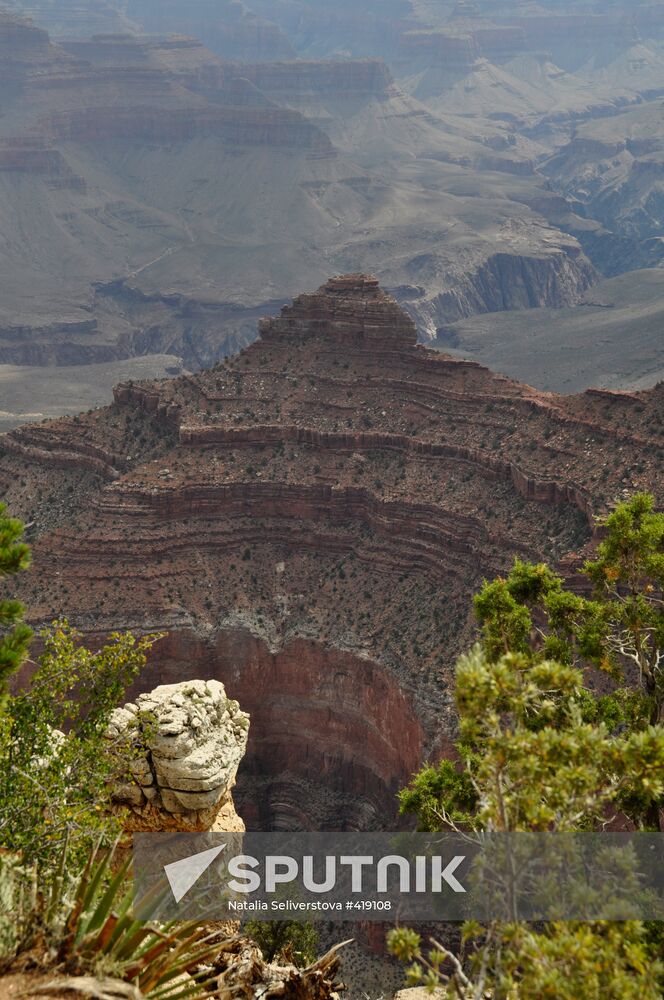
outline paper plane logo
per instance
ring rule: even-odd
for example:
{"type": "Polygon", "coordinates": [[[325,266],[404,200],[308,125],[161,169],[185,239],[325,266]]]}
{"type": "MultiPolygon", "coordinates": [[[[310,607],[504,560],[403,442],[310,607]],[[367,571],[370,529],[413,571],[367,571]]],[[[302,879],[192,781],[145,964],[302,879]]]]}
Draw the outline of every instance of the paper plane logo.
{"type": "Polygon", "coordinates": [[[169,883],[176,903],[180,902],[193,886],[227,846],[223,844],[216,847],[190,856],[179,861],[170,863],[164,866],[164,871],[169,883]]]}

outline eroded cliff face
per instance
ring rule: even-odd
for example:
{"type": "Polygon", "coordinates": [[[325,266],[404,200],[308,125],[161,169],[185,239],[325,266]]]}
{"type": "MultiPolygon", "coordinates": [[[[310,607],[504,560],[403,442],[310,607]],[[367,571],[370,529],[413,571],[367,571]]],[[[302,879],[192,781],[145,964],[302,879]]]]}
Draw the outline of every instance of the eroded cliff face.
{"type": "Polygon", "coordinates": [[[392,676],[362,652],[335,648],[314,639],[291,638],[282,645],[270,640],[250,613],[222,630],[179,629],[160,642],[155,673],[161,683],[180,683],[187,677],[225,678],[225,686],[234,693],[251,718],[251,733],[233,797],[239,814],[250,830],[369,829],[382,825],[393,810],[394,797],[422,760],[425,736],[411,697],[392,676]]]}
{"type": "Polygon", "coordinates": [[[636,489],[653,489],[661,500],[663,387],[644,393],[589,392],[568,398],[539,392],[472,364],[418,347],[415,324],[371,277],[353,275],[332,280],[261,323],[259,340],[216,369],[170,381],[119,385],[114,406],[78,417],[20,429],[0,439],[0,489],[13,512],[31,522],[35,564],[15,585],[36,621],[65,611],[82,630],[95,635],[120,626],[166,632],[134,694],[188,678],[218,679],[252,716],[252,732],[238,787],[239,809],[251,827],[372,828],[395,822],[395,792],[424,758],[448,752],[456,727],[450,686],[456,654],[472,640],[471,596],[483,579],[507,570],[515,557],[556,561],[571,576],[583,547],[592,542],[593,518],[636,489]]]}
{"type": "Polygon", "coordinates": [[[356,59],[352,60],[293,60],[281,62],[235,64],[226,70],[249,80],[263,93],[270,94],[277,100],[306,102],[309,95],[315,95],[320,99],[333,101],[345,96],[386,98],[394,83],[392,76],[385,62],[379,59],[356,59]]]}
{"type": "Polygon", "coordinates": [[[294,56],[293,46],[281,29],[267,18],[258,16],[239,0],[197,0],[196,5],[184,4],[177,0],[84,0],[9,0],[5,6],[31,18],[57,40],[88,39],[92,36],[117,36],[127,33],[170,35],[193,35],[206,38],[209,47],[225,58],[270,59],[288,58],[294,56]]]}
{"type": "MultiPolygon", "coordinates": [[[[574,239],[564,248],[538,256],[498,253],[491,254],[483,261],[463,274],[450,275],[440,291],[430,297],[423,297],[414,289],[398,290],[399,297],[419,323],[421,329],[428,331],[432,339],[443,332],[447,324],[466,317],[487,313],[544,307],[559,308],[575,305],[594,282],[596,274],[594,268],[580,251],[574,239]]],[[[437,264],[434,259],[419,262],[424,271],[437,264]]]]}

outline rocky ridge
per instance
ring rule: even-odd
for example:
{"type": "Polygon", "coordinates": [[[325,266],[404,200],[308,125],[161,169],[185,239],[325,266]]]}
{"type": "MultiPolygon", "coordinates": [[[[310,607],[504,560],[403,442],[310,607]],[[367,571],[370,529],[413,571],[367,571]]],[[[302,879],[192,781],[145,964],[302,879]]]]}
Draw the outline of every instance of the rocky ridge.
{"type": "Polygon", "coordinates": [[[135,692],[191,678],[220,679],[252,716],[252,735],[238,783],[239,809],[250,828],[370,828],[394,821],[394,794],[425,756],[446,753],[456,729],[449,684],[456,653],[473,638],[470,597],[484,578],[506,571],[514,557],[555,560],[570,577],[595,529],[594,518],[637,489],[653,489],[661,502],[664,393],[591,391],[567,398],[536,391],[472,363],[434,353],[418,345],[414,323],[372,277],[353,275],[329,280],[317,293],[304,295],[260,325],[260,338],[242,353],[206,372],[165,382],[118,385],[112,407],[15,431],[0,439],[0,486],[12,510],[33,523],[34,568],[19,581],[19,592],[37,621],[66,610],[77,626],[94,635],[120,625],[166,632],[135,692]]]}

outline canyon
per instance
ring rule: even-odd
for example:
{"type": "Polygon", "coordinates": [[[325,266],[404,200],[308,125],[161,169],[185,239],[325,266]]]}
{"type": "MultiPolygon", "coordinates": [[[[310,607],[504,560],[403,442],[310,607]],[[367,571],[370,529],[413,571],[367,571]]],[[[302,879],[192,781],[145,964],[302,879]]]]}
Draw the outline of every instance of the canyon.
{"type": "MultiPolygon", "coordinates": [[[[629,276],[634,292],[663,264],[659,147],[664,71],[664,19],[658,4],[613,4],[607,13],[581,3],[550,6],[432,3],[422,0],[329,5],[310,0],[201,3],[99,0],[72,3],[12,0],[0,16],[0,89],[5,113],[0,123],[0,289],[0,379],[17,386],[11,406],[0,403],[3,428],[63,412],[62,408],[30,406],[29,372],[51,367],[64,387],[67,366],[100,366],[89,386],[93,406],[110,400],[113,369],[148,358],[173,357],[181,370],[208,367],[252,341],[259,316],[282,306],[302,287],[316,287],[332,272],[372,271],[415,320],[420,340],[450,346],[523,378],[513,352],[488,352],[474,337],[457,337],[457,327],[501,312],[523,325],[522,312],[581,310],[600,279],[629,276]]],[[[593,346],[594,374],[577,386],[653,384],[645,339],[624,375],[593,346]]],[[[545,370],[534,351],[527,379],[539,388],[566,389],[565,350],[549,352],[545,370]]]]}
{"type": "MultiPolygon", "coordinates": [[[[257,311],[290,298],[295,268],[300,281],[321,281],[331,266],[373,267],[387,284],[401,287],[426,337],[433,336],[439,320],[500,308],[513,266],[527,273],[513,306],[572,304],[594,277],[575,240],[547,228],[542,218],[516,201],[523,183],[503,176],[479,217],[471,197],[451,190],[463,174],[468,159],[481,160],[487,148],[469,135],[453,150],[441,124],[400,91],[384,63],[375,61],[251,64],[223,62],[191,38],[152,42],[120,35],[52,46],[41,32],[38,47],[54,60],[26,78],[2,134],[5,183],[13,185],[25,174],[47,230],[40,267],[49,321],[43,360],[68,364],[77,353],[82,361],[110,361],[134,353],[179,353],[187,364],[208,364],[243,342],[257,311]],[[77,277],[62,285],[60,272],[52,273],[56,236],[80,264],[77,277]],[[57,329],[58,298],[69,313],[57,329]],[[404,197],[413,184],[419,192],[417,200],[404,197]],[[391,217],[390,233],[382,234],[383,218],[391,217]],[[389,162],[377,171],[382,152],[390,154],[389,162]],[[300,257],[303,240],[309,251],[306,264],[300,257]],[[128,256],[130,273],[117,275],[128,256]]],[[[5,259],[17,277],[5,306],[13,321],[1,339],[0,360],[9,363],[36,363],[45,327],[21,323],[19,260],[5,259]],[[35,332],[18,339],[12,334],[17,325],[35,332]]],[[[29,310],[39,309],[39,296],[32,284],[29,310]]],[[[490,154],[500,170],[501,152],[490,154]]]]}
{"type": "Polygon", "coordinates": [[[372,276],[353,274],[335,278],[260,322],[258,340],[209,370],[165,380],[120,383],[112,406],[19,428],[0,437],[0,491],[13,513],[28,522],[34,564],[13,589],[37,625],[65,613],[90,641],[118,627],[165,632],[130,697],[186,680],[218,681],[251,717],[251,734],[234,799],[249,829],[376,829],[396,823],[396,793],[422,761],[450,753],[456,730],[452,688],[455,657],[474,637],[471,596],[483,581],[507,570],[515,557],[553,561],[571,582],[598,535],[596,521],[618,500],[645,489],[663,501],[664,382],[647,391],[590,390],[566,397],[536,390],[466,360],[419,345],[416,323],[372,276]]]}
{"type": "MultiPolygon", "coordinates": [[[[40,629],[65,616],[92,649],[118,629],[161,636],[106,731],[110,744],[132,749],[111,798],[128,831],[369,831],[412,827],[398,812],[398,793],[424,763],[456,758],[455,663],[478,637],[472,595],[520,559],[552,564],[573,590],[589,593],[582,567],[604,535],[603,519],[619,502],[646,491],[664,505],[664,284],[664,2],[655,0],[209,0],[1,0],[0,31],[0,501],[26,524],[32,567],[0,582],[0,595],[19,599],[37,633],[30,656],[40,655],[40,629]]],[[[383,931],[364,923],[345,961],[353,999],[388,995],[402,980],[402,966],[385,958],[383,931]]],[[[290,966],[265,974],[254,947],[238,941],[221,993],[244,988],[241,969],[253,968],[252,991],[296,991],[307,976],[290,966]]],[[[331,992],[338,959],[328,955],[311,979],[331,992]]],[[[28,660],[15,683],[27,684],[33,664],[28,660]]]]}

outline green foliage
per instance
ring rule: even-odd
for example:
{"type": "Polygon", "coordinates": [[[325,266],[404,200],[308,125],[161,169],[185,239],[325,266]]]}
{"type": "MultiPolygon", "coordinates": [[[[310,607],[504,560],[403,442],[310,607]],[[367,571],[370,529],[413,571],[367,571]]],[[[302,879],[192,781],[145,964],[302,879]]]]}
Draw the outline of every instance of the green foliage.
{"type": "MultiPolygon", "coordinates": [[[[210,983],[198,974],[199,967],[218,952],[218,945],[213,945],[201,927],[189,922],[157,926],[134,920],[131,914],[133,889],[128,877],[128,862],[117,866],[116,851],[92,852],[81,876],[70,880],[64,862],[68,852],[64,848],[57,878],[46,893],[37,891],[31,896],[24,891],[26,880],[16,880],[6,855],[0,866],[0,893],[12,901],[11,935],[13,942],[0,957],[8,966],[18,950],[32,949],[45,967],[53,967],[72,976],[87,974],[111,976],[136,985],[146,1000],[181,1000],[207,997],[210,983]],[[197,978],[187,983],[178,979],[184,972],[197,974],[197,978]]],[[[0,937],[7,946],[10,935],[0,925],[0,937]]]]}
{"type": "Polygon", "coordinates": [[[517,561],[507,578],[486,583],[474,603],[482,629],[482,639],[487,654],[494,659],[506,652],[519,652],[537,659],[554,659],[567,664],[591,663],[614,676],[618,681],[635,677],[648,699],[646,721],[660,722],[664,706],[664,514],[655,511],[653,497],[641,493],[619,507],[600,525],[606,534],[598,548],[597,559],[586,563],[582,571],[593,584],[592,600],[566,590],[563,580],[544,564],[534,565],[517,561]]]}
{"type": "Polygon", "coordinates": [[[557,1000],[581,1000],[586,997],[599,997],[610,1000],[658,1000],[661,996],[658,979],[662,974],[662,964],[653,961],[645,939],[645,929],[640,922],[591,924],[553,923],[545,934],[521,925],[515,928],[507,939],[506,960],[500,974],[501,992],[506,995],[517,990],[517,996],[557,1000]]]}
{"type": "Polygon", "coordinates": [[[601,820],[620,794],[639,798],[646,806],[664,794],[664,728],[651,726],[641,732],[612,736],[603,723],[584,723],[577,696],[581,688],[581,674],[573,668],[552,661],[532,662],[521,654],[508,654],[496,662],[488,662],[479,647],[460,660],[457,672],[457,702],[461,715],[461,734],[475,745],[477,763],[472,775],[479,799],[476,821],[481,829],[546,831],[588,828],[601,820]]]}
{"type": "MultiPolygon", "coordinates": [[[[597,559],[583,568],[595,588],[591,599],[573,594],[548,566],[517,562],[508,577],[485,584],[474,605],[482,627],[482,644],[458,660],[456,693],[461,739],[457,747],[464,770],[449,763],[422,770],[400,796],[402,812],[415,812],[422,827],[429,830],[463,827],[491,831],[571,831],[596,828],[613,811],[626,811],[641,826],[657,813],[664,794],[663,660],[664,516],[655,512],[651,497],[638,496],[608,517],[597,559]],[[635,669],[636,688],[627,685],[599,698],[583,687],[583,667],[589,662],[611,673],[618,682],[629,677],[630,663],[635,669]]],[[[662,927],[635,922],[553,923],[541,927],[496,922],[487,927],[464,925],[464,949],[459,957],[433,940],[427,948],[413,931],[399,928],[389,936],[390,951],[409,964],[408,984],[442,989],[449,997],[492,996],[496,1000],[530,1000],[535,997],[556,1000],[654,1000],[662,995],[662,927]]]]}
{"type": "Polygon", "coordinates": [[[8,700],[5,714],[0,720],[0,836],[5,849],[21,853],[27,865],[36,864],[43,879],[51,876],[65,842],[68,850],[68,864],[75,868],[89,852],[91,842],[102,832],[114,837],[115,824],[108,812],[110,787],[127,765],[128,747],[114,747],[105,735],[110,714],[120,701],[124,691],[146,662],[146,654],[157,637],[149,636],[138,639],[130,634],[113,634],[102,648],[92,653],[80,643],[80,636],[64,620],[41,633],[45,648],[29,687],[8,700]]]}
{"type": "MultiPolygon", "coordinates": [[[[0,681],[0,714],[6,705],[9,679],[21,665],[26,656],[33,631],[23,622],[24,607],[18,602],[13,600],[0,600],[0,681]]],[[[21,522],[6,516],[6,506],[0,503],[0,579],[16,573],[27,568],[30,563],[30,551],[28,546],[20,541],[24,530],[21,522]]]]}
{"type": "Polygon", "coordinates": [[[254,940],[260,949],[266,961],[271,962],[275,960],[289,962],[302,969],[314,961],[318,955],[319,941],[318,932],[312,924],[293,921],[248,921],[244,926],[245,933],[254,940]]]}
{"type": "Polygon", "coordinates": [[[469,774],[449,760],[445,759],[435,766],[427,766],[415,775],[410,785],[399,793],[400,811],[405,814],[416,814],[418,818],[418,830],[434,832],[440,830],[442,826],[470,825],[478,803],[477,793],[469,774]]]}
{"type": "Polygon", "coordinates": [[[653,959],[644,925],[638,922],[566,923],[549,924],[544,932],[527,925],[519,924],[483,929],[471,924],[465,927],[462,956],[456,956],[433,938],[425,948],[420,936],[408,928],[398,928],[388,933],[388,947],[391,953],[408,964],[407,985],[426,987],[429,991],[440,990],[450,999],[491,996],[494,1000],[661,1000],[660,978],[663,971],[661,962],[653,959]]]}
{"type": "MultiPolygon", "coordinates": [[[[560,664],[581,668],[592,665],[609,674],[617,686],[612,695],[596,698],[589,692],[579,694],[582,716],[589,724],[603,721],[609,731],[620,728],[637,733],[661,722],[664,716],[664,514],[655,511],[653,498],[641,493],[618,507],[600,526],[604,534],[595,560],[587,562],[582,570],[593,586],[592,599],[572,592],[565,587],[563,580],[544,564],[534,565],[517,561],[507,578],[486,583],[474,601],[486,654],[495,661],[507,651],[518,652],[534,663],[553,659],[560,664]]],[[[659,805],[649,795],[644,799],[632,790],[623,792],[622,806],[638,824],[657,828],[659,805]]],[[[555,720],[547,718],[546,725],[555,725],[555,720]]]]}
{"type": "Polygon", "coordinates": [[[463,825],[491,831],[568,831],[587,829],[606,817],[608,808],[631,797],[646,807],[664,795],[664,727],[649,726],[643,730],[612,734],[602,720],[586,721],[588,713],[581,672],[571,666],[550,661],[533,660],[521,653],[503,655],[497,660],[490,659],[479,645],[459,660],[456,676],[456,696],[466,771],[462,774],[449,762],[421,771],[401,795],[402,812],[415,811],[421,824],[429,831],[463,825]]]}
{"type": "Polygon", "coordinates": [[[652,721],[661,721],[664,702],[664,514],[655,512],[653,496],[639,494],[628,503],[619,505],[605,521],[606,536],[599,547],[597,560],[586,562],[584,571],[594,584],[597,600],[602,602],[609,628],[602,638],[603,653],[608,662],[626,662],[636,667],[639,680],[653,703],[652,721]]]}
{"type": "MultiPolygon", "coordinates": [[[[401,798],[402,810],[415,809],[421,824],[429,830],[455,828],[461,788],[466,805],[470,800],[469,789],[475,796],[475,806],[462,819],[464,826],[486,831],[571,831],[593,828],[630,795],[652,803],[664,794],[664,727],[658,726],[612,734],[600,716],[591,723],[580,671],[570,665],[509,653],[493,660],[479,645],[458,661],[456,701],[459,711],[466,784],[452,765],[421,771],[401,798]]],[[[493,923],[489,928],[464,927],[468,952],[463,961],[435,941],[425,950],[418,935],[406,929],[393,932],[389,939],[390,950],[409,964],[408,984],[449,990],[449,996],[483,996],[485,987],[496,1000],[539,997],[616,1000],[639,996],[645,1000],[661,996],[658,984],[664,968],[654,957],[658,939],[640,923],[548,924],[543,931],[522,924],[493,923]]]]}
{"type": "MultiPolygon", "coordinates": [[[[176,977],[195,968],[213,953],[200,930],[188,924],[154,928],[131,919],[132,892],[125,865],[113,873],[113,851],[99,851],[100,845],[112,843],[119,826],[109,810],[111,785],[126,776],[132,748],[113,744],[107,735],[110,715],[146,661],[146,654],[158,636],[136,637],[115,632],[101,649],[93,652],[82,645],[79,634],[63,619],[42,632],[43,651],[29,685],[13,696],[8,695],[8,679],[25,658],[32,632],[22,621],[24,608],[17,601],[0,601],[0,744],[0,967],[9,965],[18,951],[37,950],[48,964],[73,975],[91,973],[117,976],[140,987],[141,995],[152,1000],[181,1000],[208,995],[199,981],[184,985],[176,977]],[[77,881],[71,873],[84,871],[77,881]]],[[[0,504],[0,578],[19,571],[29,565],[29,548],[20,542],[22,525],[4,515],[5,507],[0,504]]]]}

